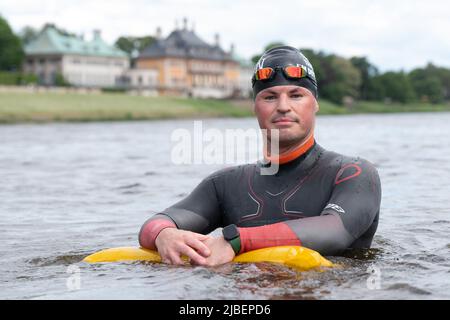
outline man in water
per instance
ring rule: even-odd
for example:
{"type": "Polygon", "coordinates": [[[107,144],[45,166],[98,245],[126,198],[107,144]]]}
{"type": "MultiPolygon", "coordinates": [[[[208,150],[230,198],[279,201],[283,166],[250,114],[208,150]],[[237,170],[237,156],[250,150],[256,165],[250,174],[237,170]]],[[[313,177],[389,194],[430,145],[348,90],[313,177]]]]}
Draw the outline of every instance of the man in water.
{"type": "Polygon", "coordinates": [[[139,241],[142,247],[159,251],[163,262],[171,264],[182,264],[181,254],[187,256],[193,264],[212,266],[230,262],[237,254],[261,248],[286,245],[301,245],[317,251],[323,255],[337,255],[350,248],[369,248],[378,225],[381,196],[380,180],[377,171],[371,163],[361,158],[345,156],[326,150],[316,143],[314,136],[315,115],[319,111],[317,85],[312,65],[299,50],[288,46],[281,46],[266,51],[257,63],[252,80],[254,99],[254,110],[261,129],[267,129],[268,146],[272,143],[271,129],[278,129],[279,153],[274,155],[265,150],[265,161],[252,164],[237,166],[218,171],[205,178],[187,197],[146,221],[140,230],[139,241]],[[272,175],[260,174],[270,164],[279,164],[278,171],[272,175]],[[223,235],[215,238],[207,234],[221,226],[223,235]]]}

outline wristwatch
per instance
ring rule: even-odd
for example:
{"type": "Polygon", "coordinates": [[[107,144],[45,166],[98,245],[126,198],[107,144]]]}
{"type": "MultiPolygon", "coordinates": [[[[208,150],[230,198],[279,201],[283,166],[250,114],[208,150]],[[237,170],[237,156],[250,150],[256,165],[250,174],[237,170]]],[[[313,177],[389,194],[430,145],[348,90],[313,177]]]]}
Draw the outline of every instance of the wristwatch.
{"type": "Polygon", "coordinates": [[[236,256],[240,251],[241,249],[241,244],[240,235],[239,231],[236,225],[232,224],[230,224],[222,229],[223,236],[225,240],[229,242],[234,251],[236,256]]]}

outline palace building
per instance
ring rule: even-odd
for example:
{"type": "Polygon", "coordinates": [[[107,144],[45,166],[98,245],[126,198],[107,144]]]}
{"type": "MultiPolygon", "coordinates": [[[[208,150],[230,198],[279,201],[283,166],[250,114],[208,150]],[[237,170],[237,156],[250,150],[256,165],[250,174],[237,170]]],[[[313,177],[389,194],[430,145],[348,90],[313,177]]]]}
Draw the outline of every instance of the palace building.
{"type": "Polygon", "coordinates": [[[200,97],[225,98],[240,95],[240,63],[233,58],[233,47],[227,52],[221,48],[219,37],[216,33],[214,45],[201,40],[194,31],[187,28],[187,19],[184,19],[184,25],[182,29],[176,29],[169,34],[167,38],[161,38],[161,29],[157,28],[156,40],[139,54],[136,60],[136,69],[153,69],[158,71],[157,90],[159,95],[170,95],[200,97]]]}
{"type": "Polygon", "coordinates": [[[25,47],[26,58],[23,67],[23,72],[36,74],[38,78],[39,84],[51,86],[57,84],[58,80],[63,81],[73,86],[82,87],[112,87],[116,86],[118,80],[129,68],[130,63],[127,54],[115,47],[109,45],[103,41],[99,31],[94,31],[93,40],[87,41],[80,37],[60,33],[53,25],[46,25],[36,38],[25,47]]]}
{"type": "Polygon", "coordinates": [[[118,88],[144,95],[157,95],[208,98],[232,98],[248,97],[251,90],[250,82],[252,67],[249,63],[235,54],[233,44],[228,52],[221,48],[219,35],[216,33],[214,45],[204,41],[192,30],[187,30],[187,19],[184,19],[184,28],[176,28],[165,39],[161,35],[161,28],[157,29],[155,40],[130,61],[130,57],[123,51],[114,46],[107,44],[101,37],[100,31],[96,30],[91,40],[87,41],[82,37],[62,32],[50,24],[46,25],[34,40],[25,46],[26,58],[23,65],[23,72],[37,75],[39,85],[56,86],[63,84],[83,88],[118,88]]]}

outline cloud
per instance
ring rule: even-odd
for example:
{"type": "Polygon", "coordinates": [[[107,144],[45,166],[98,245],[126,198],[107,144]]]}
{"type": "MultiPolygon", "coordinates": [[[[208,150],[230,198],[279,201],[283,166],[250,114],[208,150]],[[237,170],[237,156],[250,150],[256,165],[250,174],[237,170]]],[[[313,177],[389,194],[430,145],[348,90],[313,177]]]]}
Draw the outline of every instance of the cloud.
{"type": "Polygon", "coordinates": [[[204,40],[213,43],[215,33],[220,33],[222,46],[226,49],[234,42],[238,54],[248,58],[260,52],[265,45],[273,41],[281,41],[297,47],[304,47],[331,52],[347,57],[355,55],[366,56],[383,71],[388,70],[410,69],[423,65],[430,61],[450,68],[450,38],[445,35],[446,30],[450,30],[450,4],[442,0],[414,1],[399,0],[395,1],[381,0],[377,1],[361,0],[336,1],[332,0],[301,1],[271,0],[229,2],[224,0],[214,1],[201,0],[189,1],[175,0],[155,1],[135,0],[131,1],[105,0],[57,0],[34,1],[26,0],[3,0],[0,4],[0,13],[4,15],[16,31],[28,25],[38,28],[47,22],[52,22],[72,32],[90,34],[93,29],[101,29],[103,37],[112,44],[120,35],[133,35],[138,36],[154,34],[157,27],[161,27],[165,36],[174,29],[176,19],[180,27],[182,18],[186,16],[189,20],[189,29],[194,22],[196,31],[204,40]]]}

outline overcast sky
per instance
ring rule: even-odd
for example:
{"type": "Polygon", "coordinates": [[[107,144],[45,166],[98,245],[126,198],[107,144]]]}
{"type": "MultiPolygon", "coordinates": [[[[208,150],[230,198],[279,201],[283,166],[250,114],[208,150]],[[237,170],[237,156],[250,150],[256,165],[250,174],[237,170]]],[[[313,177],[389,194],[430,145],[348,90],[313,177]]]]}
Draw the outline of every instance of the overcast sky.
{"type": "Polygon", "coordinates": [[[176,21],[181,28],[183,17],[187,17],[189,29],[194,25],[196,33],[207,42],[214,43],[214,33],[219,33],[222,47],[227,50],[233,42],[238,54],[247,58],[261,51],[268,42],[279,41],[297,47],[310,48],[340,55],[348,58],[355,55],[365,56],[381,70],[410,70],[415,67],[424,66],[428,61],[443,66],[450,67],[450,1],[440,0],[341,0],[312,0],[308,1],[282,0],[239,1],[217,0],[130,0],[126,1],[110,0],[0,0],[0,14],[5,17],[16,33],[26,25],[39,29],[45,22],[52,22],[61,27],[77,34],[85,33],[85,38],[90,39],[93,29],[100,29],[105,40],[112,44],[121,35],[139,36],[154,35],[158,25],[162,28],[163,36],[167,36],[175,27],[176,21]]]}

